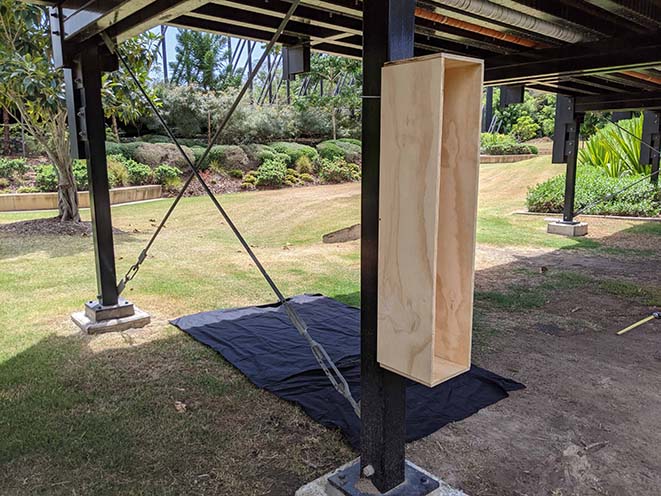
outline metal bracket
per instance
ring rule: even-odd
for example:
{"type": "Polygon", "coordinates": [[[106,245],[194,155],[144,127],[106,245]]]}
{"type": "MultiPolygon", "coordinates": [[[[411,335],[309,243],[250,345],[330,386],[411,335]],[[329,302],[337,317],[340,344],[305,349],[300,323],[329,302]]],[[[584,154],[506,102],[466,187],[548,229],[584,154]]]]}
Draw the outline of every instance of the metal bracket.
{"type": "Polygon", "coordinates": [[[575,111],[575,101],[573,97],[558,95],[557,99],[552,159],[552,163],[560,164],[568,162],[570,156],[575,153],[578,148],[577,144],[579,127],[581,123],[581,118],[575,111]]]}
{"type": "Polygon", "coordinates": [[[431,494],[440,487],[439,482],[419,470],[413,465],[407,461],[405,467],[405,478],[404,482],[386,493],[374,492],[375,488],[368,479],[361,479],[360,458],[347,468],[328,478],[329,483],[341,493],[346,496],[427,496],[431,494]]]}
{"type": "Polygon", "coordinates": [[[127,300],[120,298],[117,305],[105,306],[97,300],[92,300],[85,303],[85,315],[93,322],[99,322],[114,319],[129,317],[135,314],[135,309],[133,304],[127,300]]]}

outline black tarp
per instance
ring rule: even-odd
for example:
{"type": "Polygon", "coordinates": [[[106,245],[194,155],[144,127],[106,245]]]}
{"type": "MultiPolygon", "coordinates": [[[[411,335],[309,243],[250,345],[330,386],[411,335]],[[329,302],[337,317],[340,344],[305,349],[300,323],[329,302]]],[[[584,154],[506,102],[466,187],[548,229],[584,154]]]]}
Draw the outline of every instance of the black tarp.
{"type": "MultiPolygon", "coordinates": [[[[340,429],[355,449],[359,446],[360,424],[347,401],[335,391],[312,355],[307,343],[291,324],[280,303],[267,305],[206,312],[177,318],[172,323],[200,342],[214,349],[249,378],[255,385],[301,406],[308,415],[325,426],[340,429]]],[[[451,422],[461,420],[508,396],[508,392],[525,388],[522,384],[502,377],[474,365],[470,371],[432,388],[407,380],[407,441],[413,441],[428,435],[451,422]]],[[[299,295],[289,301],[308,325],[311,336],[324,347],[348,381],[354,398],[360,400],[360,310],[320,295],[299,295]]]]}

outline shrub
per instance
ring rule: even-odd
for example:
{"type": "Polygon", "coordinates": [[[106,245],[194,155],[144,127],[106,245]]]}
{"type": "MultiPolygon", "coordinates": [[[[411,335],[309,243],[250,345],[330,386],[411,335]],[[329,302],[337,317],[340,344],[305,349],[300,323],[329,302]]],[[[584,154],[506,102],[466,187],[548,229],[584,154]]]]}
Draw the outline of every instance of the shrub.
{"type": "Polygon", "coordinates": [[[611,123],[597,132],[586,142],[584,147],[579,151],[578,160],[580,164],[593,166],[599,168],[607,175],[611,177],[618,177],[628,174],[649,174],[651,171],[649,166],[640,165],[640,141],[642,137],[643,116],[618,122],[617,126],[611,123]]]}
{"type": "Polygon", "coordinates": [[[246,155],[248,159],[248,166],[251,168],[255,168],[259,166],[262,162],[260,158],[260,154],[265,151],[269,151],[274,152],[269,146],[261,144],[245,144],[240,146],[246,155]]]}
{"type": "Polygon", "coordinates": [[[242,171],[239,169],[233,169],[229,171],[229,173],[230,177],[238,179],[242,179],[244,175],[243,171],[242,171]]]}
{"type": "MultiPolygon", "coordinates": [[[[599,168],[583,165],[578,167],[576,185],[576,209],[595,202],[600,202],[583,213],[593,214],[639,216],[655,216],[661,214],[661,205],[659,201],[659,190],[648,181],[642,181],[634,186],[611,199],[601,200],[643,177],[631,175],[616,178],[608,177],[599,168]]],[[[563,209],[565,174],[550,179],[529,189],[526,202],[530,212],[560,213],[563,209]]]]}
{"type": "Polygon", "coordinates": [[[512,126],[511,133],[518,141],[523,142],[535,138],[540,129],[540,125],[534,121],[530,115],[523,115],[517,118],[516,123],[512,126]]]}
{"type": "MultiPolygon", "coordinates": [[[[155,168],[163,164],[180,168],[182,170],[188,167],[188,163],[181,155],[175,144],[161,144],[141,143],[136,149],[133,155],[132,160],[149,166],[155,168]]],[[[182,147],[184,151],[190,160],[194,162],[195,158],[193,151],[187,147],[182,147]]]]}
{"type": "Polygon", "coordinates": [[[322,159],[328,160],[343,159],[345,154],[344,150],[335,142],[331,140],[332,141],[325,141],[317,145],[317,149],[319,154],[322,159]]]}
{"type": "Polygon", "coordinates": [[[247,170],[249,168],[250,162],[246,153],[241,147],[234,145],[216,145],[210,150],[209,157],[209,162],[217,162],[219,167],[226,170],[233,169],[247,170]]]}
{"type": "Polygon", "coordinates": [[[163,185],[170,184],[172,183],[181,176],[181,172],[178,168],[163,164],[158,167],[154,170],[154,177],[157,183],[163,185]]]}
{"type": "Polygon", "coordinates": [[[536,155],[539,153],[538,149],[536,146],[532,145],[527,145],[528,149],[529,149],[529,153],[536,155]]]}
{"type": "Polygon", "coordinates": [[[295,165],[297,171],[302,174],[311,174],[314,168],[312,162],[308,156],[303,155],[296,160],[295,165]]]}
{"type": "Polygon", "coordinates": [[[129,159],[135,160],[137,151],[144,143],[137,141],[136,142],[124,143],[119,146],[121,150],[120,154],[129,159]]]}
{"type": "Polygon", "coordinates": [[[89,189],[89,182],[87,170],[87,166],[86,161],[82,160],[74,160],[72,167],[74,178],[76,185],[78,191],[85,191],[89,189]]]}
{"type": "MultiPolygon", "coordinates": [[[[194,158],[194,164],[199,168],[199,161],[206,150],[206,147],[200,146],[193,146],[192,145],[191,150],[193,152],[194,158]]],[[[208,167],[209,161],[207,160],[203,168],[202,168],[198,170],[206,170],[208,167]]]]}
{"type": "Polygon", "coordinates": [[[270,144],[270,147],[277,152],[287,155],[287,165],[293,165],[302,157],[306,157],[313,163],[319,161],[319,154],[316,149],[310,146],[292,142],[278,142],[270,144]]]}
{"type": "Polygon", "coordinates": [[[0,177],[0,190],[2,190],[7,188],[10,186],[10,182],[9,179],[2,177],[0,177]]]}
{"type": "Polygon", "coordinates": [[[15,176],[21,176],[27,172],[27,160],[20,158],[16,159],[12,159],[0,158],[0,177],[10,179],[15,176]]]}
{"type": "Polygon", "coordinates": [[[37,193],[42,191],[37,187],[33,186],[22,186],[17,189],[17,193],[37,193]]]}
{"type": "Polygon", "coordinates": [[[287,169],[286,164],[282,159],[268,159],[258,168],[256,176],[256,184],[259,186],[279,186],[283,184],[287,174],[287,169]]]}
{"type": "Polygon", "coordinates": [[[47,164],[48,165],[43,165],[36,168],[35,185],[39,191],[46,192],[52,192],[57,191],[58,185],[58,176],[55,168],[53,165],[47,164]]]}
{"type": "Polygon", "coordinates": [[[117,143],[113,141],[106,141],[105,146],[107,155],[116,155],[123,154],[123,145],[119,143],[117,143]]]}
{"type": "Polygon", "coordinates": [[[111,188],[130,186],[130,180],[128,171],[122,160],[125,160],[123,156],[112,155],[107,157],[109,183],[111,188]]]}
{"type": "Polygon", "coordinates": [[[300,176],[300,180],[307,183],[314,182],[314,179],[312,175],[308,173],[302,173],[300,176]]]}
{"type": "Polygon", "coordinates": [[[361,175],[360,167],[356,164],[347,163],[345,160],[341,159],[330,160],[322,159],[319,175],[320,179],[324,182],[331,183],[336,183],[350,181],[356,181],[360,179],[361,175]]]}
{"type": "Polygon", "coordinates": [[[153,174],[152,170],[149,166],[130,159],[124,159],[123,163],[126,168],[130,185],[138,186],[148,184],[153,180],[153,174]]]}
{"type": "Polygon", "coordinates": [[[481,133],[481,153],[491,155],[527,154],[531,152],[531,148],[523,144],[517,143],[513,136],[494,133],[481,133]]]}
{"type": "Polygon", "coordinates": [[[362,143],[361,140],[356,139],[352,138],[339,138],[339,139],[335,141],[342,142],[350,143],[359,147],[362,147],[362,143]]]}
{"type": "Polygon", "coordinates": [[[170,137],[164,135],[152,134],[147,134],[140,137],[141,141],[148,143],[156,144],[171,143],[170,137]]]}
{"type": "Polygon", "coordinates": [[[245,181],[241,184],[241,188],[245,190],[252,190],[256,189],[256,187],[254,183],[245,181]]]}

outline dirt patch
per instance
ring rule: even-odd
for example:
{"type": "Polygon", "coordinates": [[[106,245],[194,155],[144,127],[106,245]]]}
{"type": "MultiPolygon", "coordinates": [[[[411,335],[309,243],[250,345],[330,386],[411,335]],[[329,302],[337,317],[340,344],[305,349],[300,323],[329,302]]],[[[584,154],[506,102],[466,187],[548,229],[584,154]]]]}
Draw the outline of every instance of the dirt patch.
{"type": "MultiPolygon", "coordinates": [[[[407,447],[412,460],[472,495],[506,496],[517,495],[580,496],[585,495],[658,495],[661,484],[661,436],[658,426],[661,409],[658,381],[661,374],[661,323],[655,321],[622,337],[614,333],[653,311],[643,293],[613,294],[603,282],[622,281],[626,289],[633,280],[658,289],[658,272],[649,269],[658,265],[659,259],[591,254],[576,250],[561,250],[550,252],[504,249],[502,265],[494,264],[498,249],[492,249],[476,276],[476,291],[499,291],[510,298],[513,291],[534,291],[543,297],[535,308],[496,307],[500,300],[476,301],[475,363],[524,383],[527,389],[461,422],[453,424],[407,447]]],[[[503,298],[502,303],[512,305],[512,299],[503,298]]]]}
{"type": "MultiPolygon", "coordinates": [[[[10,234],[17,236],[31,236],[35,235],[58,236],[92,236],[92,226],[90,222],[80,221],[82,222],[63,222],[57,217],[52,218],[38,219],[17,222],[0,225],[0,233],[10,234]]],[[[113,231],[116,234],[123,234],[121,230],[114,228],[113,231]]]]}

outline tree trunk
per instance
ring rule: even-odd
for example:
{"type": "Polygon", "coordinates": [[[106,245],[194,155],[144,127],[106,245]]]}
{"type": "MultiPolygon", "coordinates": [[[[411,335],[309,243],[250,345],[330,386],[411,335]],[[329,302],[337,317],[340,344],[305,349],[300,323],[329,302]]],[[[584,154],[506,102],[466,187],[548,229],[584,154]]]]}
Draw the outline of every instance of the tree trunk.
{"type": "Polygon", "coordinates": [[[336,121],[336,110],[334,107],[332,110],[332,130],[333,140],[336,140],[337,138],[337,134],[336,130],[337,126],[336,121]]]}
{"type": "Polygon", "coordinates": [[[120,143],[120,138],[119,133],[117,120],[115,115],[113,114],[111,118],[113,131],[115,138],[117,143],[120,143]]]}
{"type": "Polygon", "coordinates": [[[80,222],[78,202],[77,189],[71,165],[70,163],[57,166],[59,178],[58,193],[58,204],[59,216],[61,221],[69,221],[80,222]]]}
{"type": "Polygon", "coordinates": [[[10,116],[6,109],[3,109],[3,153],[8,156],[11,152],[10,129],[9,122],[10,124],[10,116]]]}

